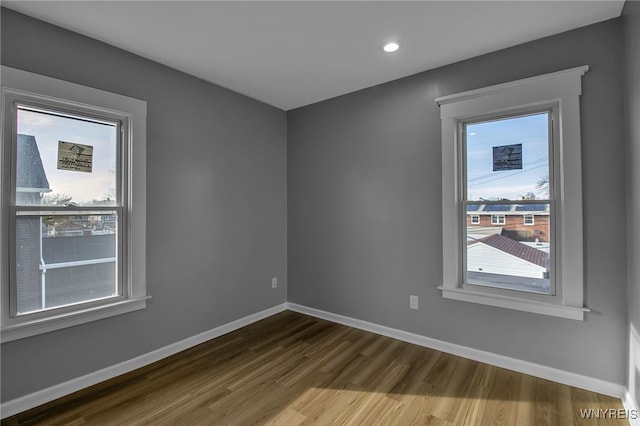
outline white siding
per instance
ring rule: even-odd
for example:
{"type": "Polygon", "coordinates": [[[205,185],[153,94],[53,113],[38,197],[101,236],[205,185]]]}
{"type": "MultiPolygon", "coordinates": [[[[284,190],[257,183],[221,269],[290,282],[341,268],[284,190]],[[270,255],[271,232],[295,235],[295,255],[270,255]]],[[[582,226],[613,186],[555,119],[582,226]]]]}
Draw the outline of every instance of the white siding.
{"type": "Polygon", "coordinates": [[[476,243],[467,247],[467,266],[469,271],[518,276],[533,278],[544,278],[545,268],[512,255],[483,243],[476,243]]]}

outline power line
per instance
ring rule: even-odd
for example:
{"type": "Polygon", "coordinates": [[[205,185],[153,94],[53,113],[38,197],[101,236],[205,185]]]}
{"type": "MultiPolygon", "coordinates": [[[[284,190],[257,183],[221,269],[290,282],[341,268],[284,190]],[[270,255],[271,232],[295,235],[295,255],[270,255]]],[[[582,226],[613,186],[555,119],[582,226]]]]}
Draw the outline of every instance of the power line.
{"type": "Polygon", "coordinates": [[[547,166],[545,165],[547,164],[543,164],[538,166],[530,168],[529,169],[516,172],[509,175],[500,176],[493,179],[487,180],[483,182],[476,183],[471,185],[467,185],[467,187],[472,187],[485,184],[491,182],[504,179],[509,178],[516,175],[528,172],[532,170],[547,166]]]}
{"type": "MultiPolygon", "coordinates": [[[[468,179],[468,182],[471,182],[495,176],[495,172],[493,172],[488,174],[470,179],[468,179]]],[[[542,162],[546,162],[547,158],[545,157],[541,157],[543,158],[536,159],[525,165],[525,167],[529,167],[531,165],[536,164],[542,162]]]]}

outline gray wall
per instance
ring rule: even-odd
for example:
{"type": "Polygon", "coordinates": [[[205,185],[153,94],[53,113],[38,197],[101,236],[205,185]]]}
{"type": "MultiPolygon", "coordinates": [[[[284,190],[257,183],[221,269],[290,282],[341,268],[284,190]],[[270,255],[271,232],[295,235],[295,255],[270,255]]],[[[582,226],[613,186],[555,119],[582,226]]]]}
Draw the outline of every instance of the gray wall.
{"type": "MultiPolygon", "coordinates": [[[[626,1],[623,11],[625,42],[625,83],[628,152],[628,230],[628,313],[629,323],[640,334],[640,261],[640,221],[640,168],[640,83],[638,79],[640,75],[640,2],[634,1],[626,1]]],[[[635,396],[638,406],[640,406],[640,359],[634,359],[632,365],[633,371],[628,372],[635,382],[633,389],[629,383],[631,393],[635,396]]],[[[631,343],[640,346],[640,341],[631,343]]]]}
{"type": "Polygon", "coordinates": [[[621,384],[625,382],[626,312],[626,221],[623,101],[622,81],[622,22],[616,19],[475,58],[288,112],[288,195],[289,301],[459,344],[621,384]],[[442,280],[441,191],[441,141],[439,110],[434,101],[435,97],[583,65],[591,66],[583,81],[582,112],[586,305],[593,310],[583,322],[443,299],[437,287],[442,280]],[[409,310],[409,298],[411,294],[420,296],[420,311],[409,310]]]}
{"type": "Polygon", "coordinates": [[[1,13],[1,64],[146,100],[148,104],[147,138],[147,287],[151,297],[147,309],[43,335],[3,344],[1,350],[2,401],[6,401],[120,362],[286,301],[286,116],[285,112],[96,41],[2,8],[1,13]],[[279,276],[279,288],[271,290],[272,276],[279,276]]]}

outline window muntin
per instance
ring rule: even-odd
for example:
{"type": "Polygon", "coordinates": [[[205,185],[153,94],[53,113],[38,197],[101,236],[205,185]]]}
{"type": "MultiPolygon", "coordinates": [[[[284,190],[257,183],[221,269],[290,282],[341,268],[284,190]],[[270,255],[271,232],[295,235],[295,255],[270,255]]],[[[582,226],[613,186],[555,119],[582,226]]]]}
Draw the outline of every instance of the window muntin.
{"type": "Polygon", "coordinates": [[[465,227],[463,248],[465,261],[462,273],[465,285],[490,287],[508,290],[550,295],[555,290],[551,281],[551,253],[537,249],[532,243],[539,242],[543,234],[546,241],[552,243],[550,223],[542,224],[535,229],[525,229],[516,212],[550,206],[549,181],[552,181],[552,123],[550,111],[538,111],[506,116],[486,117],[479,121],[462,122],[462,145],[464,171],[461,208],[468,212],[470,206],[478,206],[476,210],[491,214],[491,225],[501,226],[497,231],[481,232],[472,226],[465,227]]]}
{"type": "Polygon", "coordinates": [[[40,106],[30,102],[15,101],[12,106],[15,116],[12,162],[15,166],[12,175],[13,210],[15,215],[11,222],[11,234],[15,242],[11,258],[11,315],[15,317],[68,306],[123,296],[121,261],[117,261],[121,245],[118,218],[122,217],[121,163],[120,158],[124,121],[100,117],[76,107],[72,114],[64,103],[49,101],[48,105],[40,106]]]}
{"type": "Polygon", "coordinates": [[[471,224],[480,224],[480,216],[478,215],[471,215],[471,224]]]}

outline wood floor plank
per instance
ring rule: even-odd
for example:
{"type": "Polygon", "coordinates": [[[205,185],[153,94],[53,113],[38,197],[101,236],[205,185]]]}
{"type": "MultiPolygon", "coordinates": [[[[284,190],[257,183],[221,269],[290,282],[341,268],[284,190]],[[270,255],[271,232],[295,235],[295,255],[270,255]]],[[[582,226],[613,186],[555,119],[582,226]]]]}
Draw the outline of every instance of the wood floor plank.
{"type": "Polygon", "coordinates": [[[518,396],[522,374],[500,368],[496,368],[493,384],[485,398],[486,402],[483,418],[490,416],[492,417],[494,424],[516,424],[517,420],[517,412],[518,406],[512,402],[518,400],[518,396]]]}
{"type": "Polygon", "coordinates": [[[195,347],[135,371],[4,420],[1,425],[155,425],[441,425],[623,425],[627,421],[616,417],[623,407],[618,399],[522,374],[292,312],[287,311],[195,347]]]}
{"type": "Polygon", "coordinates": [[[520,382],[520,388],[518,394],[518,399],[515,403],[516,407],[516,420],[517,424],[535,424],[535,387],[537,379],[534,377],[527,375],[522,375],[520,382]]]}
{"type": "Polygon", "coordinates": [[[474,425],[479,424],[479,420],[483,415],[485,404],[491,389],[489,385],[494,377],[495,367],[489,366],[485,364],[474,363],[477,364],[469,381],[469,388],[467,392],[467,396],[461,399],[457,405],[457,410],[452,422],[459,425],[474,425]]]}

